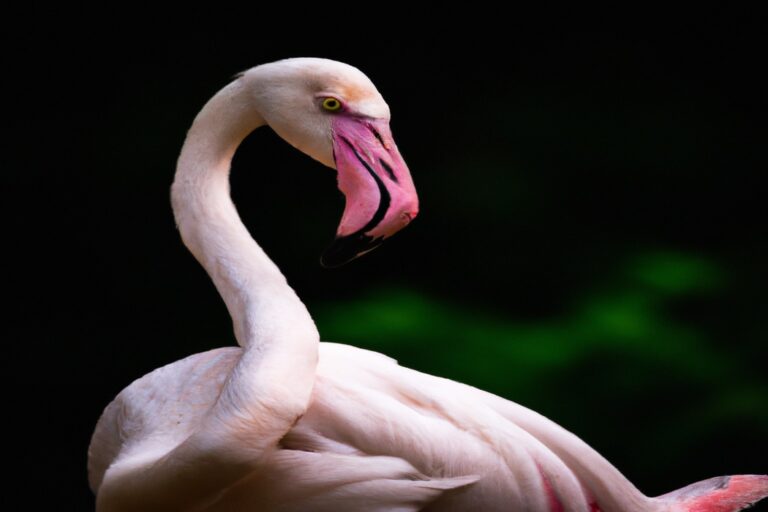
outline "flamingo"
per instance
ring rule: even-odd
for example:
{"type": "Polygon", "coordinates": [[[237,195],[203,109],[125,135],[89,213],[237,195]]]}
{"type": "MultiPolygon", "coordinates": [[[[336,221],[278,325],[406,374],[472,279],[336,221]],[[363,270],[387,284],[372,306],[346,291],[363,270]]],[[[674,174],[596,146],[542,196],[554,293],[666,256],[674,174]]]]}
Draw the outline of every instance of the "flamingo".
{"type": "Polygon", "coordinates": [[[99,512],[162,511],[404,512],[409,511],[653,512],[731,512],[768,497],[768,475],[740,475],[709,479],[659,497],[647,497],[584,441],[532,410],[467,385],[404,368],[386,356],[347,345],[322,342],[311,316],[278,268],[247,233],[230,198],[228,178],[231,160],[240,142],[257,127],[267,125],[296,148],[336,171],[346,203],[335,241],[322,257],[325,265],[336,266],[369,251],[409,223],[418,213],[418,199],[409,171],[391,136],[388,106],[370,80],[357,68],[327,59],[297,58],[260,65],[239,75],[208,102],[194,120],[181,151],[171,192],[174,215],[183,241],[210,276],[228,308],[239,347],[220,348],[196,354],[153,371],[130,384],[106,408],[96,426],[89,449],[89,480],[99,512]]]}

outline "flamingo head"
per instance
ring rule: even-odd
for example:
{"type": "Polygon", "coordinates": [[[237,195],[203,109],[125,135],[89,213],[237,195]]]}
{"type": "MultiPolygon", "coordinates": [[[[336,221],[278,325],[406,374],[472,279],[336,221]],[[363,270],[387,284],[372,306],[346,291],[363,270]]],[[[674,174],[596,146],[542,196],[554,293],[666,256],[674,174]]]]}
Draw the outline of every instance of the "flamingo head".
{"type": "Polygon", "coordinates": [[[270,127],[290,144],[322,163],[337,170],[338,186],[345,197],[346,204],[334,241],[322,256],[321,263],[328,267],[339,266],[373,249],[409,223],[418,214],[418,199],[410,173],[393,139],[389,125],[390,115],[389,108],[371,81],[359,70],[349,65],[325,59],[301,58],[280,61],[256,67],[244,73],[242,78],[251,82],[254,96],[259,112],[270,127]]]}

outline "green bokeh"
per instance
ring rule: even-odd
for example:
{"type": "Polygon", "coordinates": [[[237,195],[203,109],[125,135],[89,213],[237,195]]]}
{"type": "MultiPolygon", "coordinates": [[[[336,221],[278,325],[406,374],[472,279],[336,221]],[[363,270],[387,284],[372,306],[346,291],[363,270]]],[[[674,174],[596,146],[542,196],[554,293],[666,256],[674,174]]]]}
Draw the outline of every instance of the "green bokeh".
{"type": "MultiPolygon", "coordinates": [[[[312,305],[323,338],[384,352],[412,368],[462,381],[531,407],[579,434],[613,460],[622,469],[638,472],[631,477],[647,490],[668,491],[676,469],[698,463],[717,471],[711,450],[726,449],[728,432],[735,425],[749,425],[746,431],[755,436],[756,452],[765,454],[763,441],[768,437],[768,386],[746,361],[729,352],[727,345],[719,344],[700,326],[676,312],[676,306],[717,293],[727,284],[726,274],[712,261],[678,252],[651,251],[627,258],[614,274],[608,274],[568,305],[561,315],[535,321],[489,314],[470,303],[451,301],[405,287],[391,287],[370,291],[364,298],[312,305]],[[647,443],[646,451],[637,447],[647,443]]],[[[744,454],[740,459],[760,465],[764,455],[744,454]]]]}

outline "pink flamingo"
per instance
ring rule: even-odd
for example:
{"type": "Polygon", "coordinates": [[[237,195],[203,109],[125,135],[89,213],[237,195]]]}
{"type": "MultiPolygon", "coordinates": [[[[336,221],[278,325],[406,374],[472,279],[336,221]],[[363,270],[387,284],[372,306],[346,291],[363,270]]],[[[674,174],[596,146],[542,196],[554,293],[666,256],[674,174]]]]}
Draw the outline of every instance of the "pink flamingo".
{"type": "Polygon", "coordinates": [[[181,152],[172,191],[173,209],[184,243],[206,269],[229,309],[239,347],[221,348],[197,354],[158,369],[130,384],[105,410],[95,430],[89,452],[89,475],[100,512],[133,511],[361,511],[702,512],[733,512],[768,496],[768,475],[748,475],[713,478],[660,497],[646,497],[601,456],[573,434],[527,408],[466,385],[403,368],[387,356],[345,345],[322,342],[310,315],[279,270],[251,238],[230,199],[228,177],[231,159],[242,139],[258,126],[267,125],[298,149],[337,171],[339,187],[347,198],[335,245],[324,255],[324,263],[334,266],[368,251],[409,223],[417,213],[418,203],[411,177],[389,131],[389,108],[369,79],[354,67],[324,59],[291,59],[258,66],[244,73],[214,96],[196,117],[181,152]]]}

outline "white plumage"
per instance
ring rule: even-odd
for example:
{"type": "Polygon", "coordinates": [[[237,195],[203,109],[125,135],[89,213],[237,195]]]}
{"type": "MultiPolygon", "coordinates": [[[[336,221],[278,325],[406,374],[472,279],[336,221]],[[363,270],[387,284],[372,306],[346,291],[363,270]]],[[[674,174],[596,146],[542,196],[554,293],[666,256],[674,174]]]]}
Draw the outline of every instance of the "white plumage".
{"type": "MultiPolygon", "coordinates": [[[[768,476],[721,477],[678,496],[646,498],[609,463],[578,438],[531,410],[468,386],[404,368],[386,356],[345,345],[321,342],[311,317],[279,271],[246,232],[229,197],[228,171],[236,147],[251,130],[267,123],[286,140],[322,163],[339,168],[341,189],[347,194],[347,210],[339,234],[360,222],[366,224],[361,244],[389,236],[415,216],[415,193],[387,129],[389,109],[371,82],[356,68],[324,59],[290,59],[253,68],[218,93],[196,117],[181,154],[172,191],[174,212],[184,242],[209,273],[230,311],[239,347],[214,349],[162,367],[132,383],[107,407],[95,430],[89,452],[89,477],[99,511],[384,511],[638,511],[689,510],[705,501],[721,507],[707,510],[733,511],[768,494],[768,476]],[[358,158],[361,168],[343,168],[339,155],[343,129],[359,135],[370,128],[370,142],[347,142],[351,164],[358,158]],[[339,99],[345,109],[331,113],[318,107],[328,97],[339,99]],[[368,220],[374,209],[379,223],[368,220]]],[[[371,249],[367,245],[351,256],[371,249]]]]}

